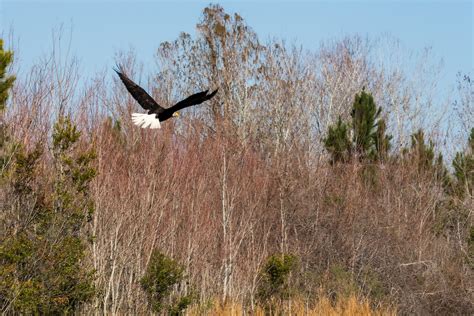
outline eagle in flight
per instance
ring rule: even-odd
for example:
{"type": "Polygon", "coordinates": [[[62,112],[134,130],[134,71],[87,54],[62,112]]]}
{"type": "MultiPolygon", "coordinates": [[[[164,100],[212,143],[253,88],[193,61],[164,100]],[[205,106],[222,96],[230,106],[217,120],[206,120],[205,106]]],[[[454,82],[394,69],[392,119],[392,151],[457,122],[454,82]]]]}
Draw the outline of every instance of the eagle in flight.
{"type": "Polygon", "coordinates": [[[200,104],[212,98],[216,94],[218,89],[209,94],[208,93],[209,90],[203,91],[192,95],[168,108],[164,108],[157,103],[146,91],[126,76],[121,67],[117,67],[119,70],[113,69],[118,75],[128,91],[132,96],[148,113],[132,113],[132,120],[134,124],[143,128],[149,128],[151,129],[162,128],[160,123],[172,117],[179,117],[179,110],[191,106],[200,104]]]}

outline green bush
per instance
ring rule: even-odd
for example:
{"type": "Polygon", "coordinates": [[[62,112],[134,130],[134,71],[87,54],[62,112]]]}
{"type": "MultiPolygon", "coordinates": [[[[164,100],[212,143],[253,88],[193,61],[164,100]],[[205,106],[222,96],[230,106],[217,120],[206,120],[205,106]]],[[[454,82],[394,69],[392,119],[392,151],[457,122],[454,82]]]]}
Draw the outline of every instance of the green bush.
{"type": "Polygon", "coordinates": [[[290,254],[276,254],[269,257],[260,273],[260,280],[257,295],[258,300],[266,304],[267,304],[273,300],[281,301],[288,299],[294,294],[294,288],[290,283],[290,274],[295,271],[297,267],[297,257],[290,254]]]}
{"type": "Polygon", "coordinates": [[[175,287],[185,280],[184,269],[178,262],[157,250],[153,250],[152,254],[145,273],[141,280],[141,285],[147,296],[149,304],[154,312],[160,312],[167,309],[168,314],[175,315],[182,313],[192,302],[193,297],[192,295],[176,296],[171,295],[174,287],[175,287]]]}

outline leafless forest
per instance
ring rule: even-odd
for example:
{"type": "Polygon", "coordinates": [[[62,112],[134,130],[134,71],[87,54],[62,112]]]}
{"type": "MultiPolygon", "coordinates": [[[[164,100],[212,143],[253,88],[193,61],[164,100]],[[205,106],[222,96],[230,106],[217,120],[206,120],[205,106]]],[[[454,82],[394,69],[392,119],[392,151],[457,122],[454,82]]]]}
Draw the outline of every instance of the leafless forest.
{"type": "MultiPolygon", "coordinates": [[[[451,99],[439,98],[438,89],[440,64],[426,51],[405,55],[394,38],[386,37],[375,39],[353,36],[326,41],[314,52],[279,39],[262,41],[241,16],[212,5],[202,12],[195,37],[184,33],[173,42],[158,43],[154,65],[144,65],[132,51],[116,52],[115,61],[124,66],[128,76],[147,89],[160,104],[167,106],[196,91],[219,88],[218,95],[206,103],[182,112],[180,118],[166,121],[160,130],[143,130],[131,124],[130,113],[140,108],[110,69],[88,79],[81,76],[80,66],[74,57],[66,57],[58,39],[51,54],[16,78],[1,118],[11,141],[28,153],[40,147],[41,153],[28,186],[42,188],[47,203],[56,164],[52,128],[60,115],[68,116],[81,134],[74,152],[95,152],[92,164],[96,172],[87,189],[94,208],[79,230],[87,238],[85,254],[79,263],[93,272],[94,295],[76,308],[80,314],[145,314],[151,312],[141,283],[154,249],[182,264],[186,278],[172,288],[171,296],[194,294],[192,306],[198,306],[203,314],[209,305],[230,302],[241,305],[240,313],[252,313],[261,304],[259,300],[263,268],[271,255],[291,254],[298,263],[288,277],[292,290],[283,300],[287,306],[293,299],[311,308],[319,296],[331,298],[349,295],[368,300],[373,308],[392,308],[402,314],[474,314],[473,168],[462,182],[454,174],[452,161],[457,151],[469,156],[468,141],[470,129],[474,127],[473,82],[462,73],[451,99]],[[392,137],[388,160],[373,162],[354,159],[346,163],[332,163],[322,140],[339,117],[349,120],[355,95],[364,89],[372,94],[392,137]],[[411,135],[422,128],[426,143],[432,141],[436,158],[441,152],[447,176],[441,177],[431,167],[422,169],[422,156],[413,144],[411,135]],[[446,189],[445,179],[458,188],[459,195],[446,189]]],[[[28,225],[26,214],[33,214],[39,197],[26,201],[14,194],[14,160],[14,150],[2,170],[0,229],[4,254],[6,240],[28,225]]],[[[0,283],[0,306],[6,314],[13,311],[15,296],[6,299],[5,278],[0,283]]],[[[12,74],[22,66],[15,60],[8,72],[12,74]]]]}

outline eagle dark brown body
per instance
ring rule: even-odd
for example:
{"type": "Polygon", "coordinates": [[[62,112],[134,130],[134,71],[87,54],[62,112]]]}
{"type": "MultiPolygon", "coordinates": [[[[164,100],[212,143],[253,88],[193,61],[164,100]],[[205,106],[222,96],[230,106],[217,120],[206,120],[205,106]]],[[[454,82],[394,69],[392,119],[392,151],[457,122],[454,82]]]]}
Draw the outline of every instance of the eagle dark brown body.
{"type": "Polygon", "coordinates": [[[132,96],[148,113],[132,113],[132,120],[134,124],[142,127],[143,128],[160,128],[161,126],[160,122],[162,122],[174,116],[179,116],[178,111],[187,107],[200,104],[212,98],[217,93],[218,89],[209,94],[208,93],[209,90],[203,91],[192,95],[168,108],[164,108],[157,103],[146,91],[126,76],[119,66],[119,70],[115,70],[128,91],[132,96]]]}

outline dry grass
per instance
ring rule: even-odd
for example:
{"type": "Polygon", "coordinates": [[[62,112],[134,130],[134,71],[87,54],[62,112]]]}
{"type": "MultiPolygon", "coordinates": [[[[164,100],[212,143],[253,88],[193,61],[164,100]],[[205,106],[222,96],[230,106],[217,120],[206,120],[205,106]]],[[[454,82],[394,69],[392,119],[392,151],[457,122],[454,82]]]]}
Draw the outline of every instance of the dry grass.
{"type": "Polygon", "coordinates": [[[322,297],[318,299],[310,305],[301,300],[294,300],[286,302],[282,307],[271,309],[271,313],[260,306],[256,306],[253,310],[245,307],[237,303],[230,303],[223,305],[216,301],[207,310],[197,306],[190,307],[185,313],[190,316],[199,315],[217,315],[228,316],[247,315],[264,316],[270,313],[273,315],[296,315],[319,316],[375,316],[384,315],[391,316],[397,314],[395,309],[386,307],[381,307],[375,308],[371,307],[368,300],[360,300],[354,294],[348,297],[338,299],[334,303],[327,297],[322,297]]]}

